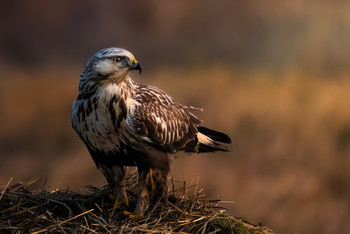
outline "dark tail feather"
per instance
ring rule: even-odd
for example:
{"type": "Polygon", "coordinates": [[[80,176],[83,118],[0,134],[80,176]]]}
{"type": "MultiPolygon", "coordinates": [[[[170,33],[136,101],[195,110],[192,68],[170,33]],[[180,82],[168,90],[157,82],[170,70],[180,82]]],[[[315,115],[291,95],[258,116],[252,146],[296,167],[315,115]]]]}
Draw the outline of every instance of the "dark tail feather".
{"type": "Polygon", "coordinates": [[[200,126],[197,128],[199,132],[211,138],[212,140],[217,141],[222,143],[231,144],[232,142],[232,141],[229,136],[225,134],[208,128],[201,126],[200,126]]]}
{"type": "Polygon", "coordinates": [[[227,146],[219,144],[214,145],[210,145],[199,143],[198,150],[197,154],[198,153],[203,153],[221,151],[228,152],[230,151],[227,146]]]}
{"type": "Polygon", "coordinates": [[[196,129],[198,129],[199,133],[204,134],[206,138],[204,140],[198,139],[199,141],[198,149],[198,153],[205,152],[225,151],[229,151],[228,146],[223,144],[230,144],[233,142],[232,141],[228,135],[202,126],[200,126],[196,129]]]}

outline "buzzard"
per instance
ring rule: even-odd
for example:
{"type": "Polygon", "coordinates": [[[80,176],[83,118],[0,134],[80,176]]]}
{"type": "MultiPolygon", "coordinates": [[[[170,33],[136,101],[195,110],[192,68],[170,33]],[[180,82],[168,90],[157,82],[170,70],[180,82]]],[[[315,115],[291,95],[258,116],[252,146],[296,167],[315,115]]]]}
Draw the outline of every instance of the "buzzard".
{"type": "Polygon", "coordinates": [[[228,151],[227,144],[231,144],[231,139],[225,134],[210,129],[200,125],[201,121],[190,111],[197,109],[177,103],[174,99],[158,88],[151,86],[137,83],[128,76],[130,71],[137,70],[141,73],[141,65],[129,51],[119,48],[105,48],[94,54],[88,61],[85,68],[80,77],[79,93],[73,104],[71,119],[73,127],[87,148],[97,166],[101,170],[118,201],[128,204],[125,188],[125,166],[136,166],[139,175],[138,184],[138,200],[134,213],[141,216],[146,212],[150,205],[165,197],[167,190],[166,182],[169,171],[169,158],[168,153],[172,154],[178,151],[184,151],[188,153],[196,153],[220,151],[228,151]]]}

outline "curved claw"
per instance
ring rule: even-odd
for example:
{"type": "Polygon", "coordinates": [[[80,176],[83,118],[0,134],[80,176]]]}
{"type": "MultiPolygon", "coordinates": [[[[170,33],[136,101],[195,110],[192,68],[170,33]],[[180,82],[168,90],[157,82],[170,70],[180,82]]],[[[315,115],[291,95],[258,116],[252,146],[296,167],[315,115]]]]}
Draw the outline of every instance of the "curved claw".
{"type": "Polygon", "coordinates": [[[123,214],[129,217],[129,219],[144,219],[145,217],[141,215],[135,214],[131,212],[127,211],[123,211],[123,214]]]}

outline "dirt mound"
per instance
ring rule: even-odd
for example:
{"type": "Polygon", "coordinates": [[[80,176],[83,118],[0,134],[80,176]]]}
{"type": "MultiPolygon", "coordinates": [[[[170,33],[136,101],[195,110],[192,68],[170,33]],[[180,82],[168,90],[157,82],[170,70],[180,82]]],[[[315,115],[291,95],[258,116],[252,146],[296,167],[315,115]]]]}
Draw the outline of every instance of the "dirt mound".
{"type": "Polygon", "coordinates": [[[170,180],[168,204],[158,204],[144,217],[136,217],[131,213],[137,198],[134,191],[133,183],[129,183],[128,190],[128,196],[130,200],[129,206],[116,204],[108,189],[104,188],[100,189],[93,186],[87,186],[85,193],[78,193],[68,190],[58,190],[50,191],[46,189],[34,190],[30,187],[39,179],[36,177],[28,182],[20,183],[10,186],[10,182],[0,190],[0,232],[9,233],[27,233],[60,232],[64,233],[103,232],[109,233],[113,232],[144,232],[151,233],[174,232],[199,233],[217,232],[222,233],[274,233],[266,227],[252,225],[241,219],[230,216],[223,208],[219,207],[219,200],[208,200],[202,189],[198,190],[198,186],[191,186],[187,187],[185,182],[170,180]]]}

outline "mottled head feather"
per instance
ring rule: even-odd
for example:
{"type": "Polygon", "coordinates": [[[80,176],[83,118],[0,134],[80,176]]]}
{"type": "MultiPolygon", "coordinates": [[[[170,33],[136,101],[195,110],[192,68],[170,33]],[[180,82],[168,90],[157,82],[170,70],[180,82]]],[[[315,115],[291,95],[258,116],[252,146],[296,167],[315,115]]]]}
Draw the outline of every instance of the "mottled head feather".
{"type": "Polygon", "coordinates": [[[121,48],[111,47],[110,48],[106,48],[99,51],[92,56],[87,63],[85,68],[81,76],[84,83],[91,81],[96,81],[104,83],[110,83],[119,82],[125,80],[129,71],[132,70],[139,70],[141,73],[141,67],[135,58],[133,54],[126,50],[121,48]]]}
{"type": "Polygon", "coordinates": [[[98,59],[107,58],[118,56],[125,56],[129,58],[132,62],[135,59],[133,54],[130,52],[122,48],[111,47],[109,48],[105,48],[101,50],[94,54],[94,57],[98,59]]]}

